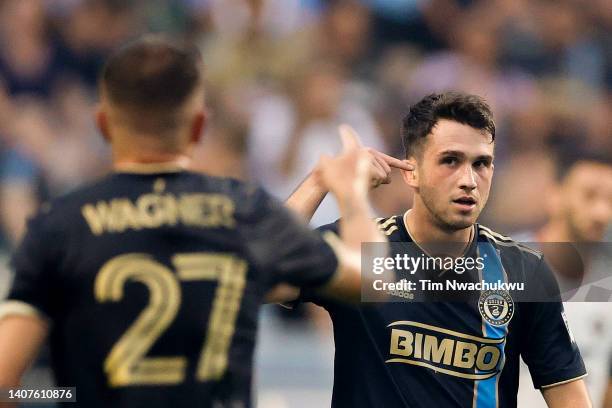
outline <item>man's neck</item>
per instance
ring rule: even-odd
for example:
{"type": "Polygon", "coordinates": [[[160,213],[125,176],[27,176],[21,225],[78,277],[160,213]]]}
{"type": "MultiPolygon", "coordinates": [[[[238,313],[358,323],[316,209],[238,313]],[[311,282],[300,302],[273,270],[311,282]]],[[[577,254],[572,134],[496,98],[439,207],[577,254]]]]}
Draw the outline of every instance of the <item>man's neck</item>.
{"type": "Polygon", "coordinates": [[[158,165],[165,166],[172,166],[186,168],[190,166],[194,145],[190,143],[183,143],[179,141],[183,139],[180,135],[164,135],[141,133],[137,132],[130,128],[116,127],[112,136],[111,145],[113,164],[113,169],[117,171],[123,170],[127,167],[154,166],[158,165]]]}
{"type": "Polygon", "coordinates": [[[139,148],[125,144],[121,144],[113,146],[113,169],[116,171],[128,170],[135,167],[160,166],[187,169],[191,163],[191,156],[188,150],[178,151],[166,150],[153,148],[145,149],[146,144],[142,143],[139,148]]]}
{"type": "Polygon", "coordinates": [[[435,223],[430,214],[415,207],[405,213],[404,218],[405,227],[414,242],[431,255],[437,255],[435,252],[441,251],[454,256],[461,256],[465,251],[472,240],[474,232],[474,226],[458,230],[451,230],[443,229],[435,223]]]}
{"type": "Polygon", "coordinates": [[[143,155],[119,158],[114,159],[113,164],[113,169],[116,171],[130,171],[136,169],[149,167],[153,166],[158,167],[185,169],[189,168],[191,162],[191,158],[185,155],[167,154],[160,154],[156,155],[143,155]]]}

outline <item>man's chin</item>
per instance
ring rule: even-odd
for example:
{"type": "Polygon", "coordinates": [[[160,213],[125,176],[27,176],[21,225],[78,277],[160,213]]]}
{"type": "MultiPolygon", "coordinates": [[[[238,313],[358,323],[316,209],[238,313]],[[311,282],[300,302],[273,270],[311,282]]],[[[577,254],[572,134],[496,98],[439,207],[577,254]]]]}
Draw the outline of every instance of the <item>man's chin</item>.
{"type": "Polygon", "coordinates": [[[477,219],[477,216],[469,215],[471,216],[459,216],[451,217],[447,222],[449,227],[455,230],[459,230],[468,228],[474,225],[477,219]]]}
{"type": "Polygon", "coordinates": [[[456,230],[460,230],[468,228],[474,225],[474,222],[457,222],[451,225],[456,230]]]}

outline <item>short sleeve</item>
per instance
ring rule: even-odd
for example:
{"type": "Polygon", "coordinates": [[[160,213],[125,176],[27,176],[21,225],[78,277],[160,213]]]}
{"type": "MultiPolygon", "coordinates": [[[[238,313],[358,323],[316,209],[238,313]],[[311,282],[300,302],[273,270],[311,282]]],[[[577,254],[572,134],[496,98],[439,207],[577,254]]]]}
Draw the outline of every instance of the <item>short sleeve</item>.
{"type": "Polygon", "coordinates": [[[256,189],[243,204],[248,208],[239,221],[239,231],[248,253],[259,269],[268,273],[270,287],[282,282],[303,288],[312,287],[318,287],[328,282],[336,272],[338,265],[338,260],[331,246],[324,240],[320,234],[310,229],[279,202],[260,189],[256,189]]]}
{"type": "Polygon", "coordinates": [[[54,270],[57,260],[52,254],[52,248],[58,242],[57,237],[52,236],[47,228],[48,220],[45,214],[40,214],[29,221],[26,234],[12,257],[12,268],[14,272],[14,278],[6,301],[0,304],[0,316],[8,314],[40,314],[45,317],[51,317],[53,313],[52,308],[53,302],[54,270]]]}
{"type": "MultiPolygon", "coordinates": [[[[292,302],[290,306],[294,306],[299,303],[311,302],[323,307],[328,308],[330,302],[333,302],[333,300],[321,295],[320,291],[317,291],[316,288],[306,288],[301,290],[298,299],[292,302]]],[[[339,233],[339,220],[332,223],[320,226],[316,229],[320,234],[332,233],[338,235],[339,233]]]]}
{"type": "MultiPolygon", "coordinates": [[[[561,300],[556,301],[524,303],[526,323],[526,332],[528,336],[521,354],[529,369],[535,388],[544,388],[576,380],[586,375],[586,370],[580,353],[569,326],[561,300]]],[[[536,271],[539,276],[547,275],[552,276],[552,272],[542,258],[536,271]]]]}

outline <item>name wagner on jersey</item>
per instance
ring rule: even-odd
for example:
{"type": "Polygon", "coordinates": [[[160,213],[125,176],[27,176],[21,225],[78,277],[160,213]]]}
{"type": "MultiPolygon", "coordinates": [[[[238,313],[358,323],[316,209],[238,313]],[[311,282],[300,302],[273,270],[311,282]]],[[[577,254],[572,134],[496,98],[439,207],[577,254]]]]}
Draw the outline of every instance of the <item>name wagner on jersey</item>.
{"type": "Polygon", "coordinates": [[[127,198],[114,198],[108,201],[99,201],[95,203],[88,203],[82,206],[81,213],[87,222],[93,234],[98,235],[105,233],[121,233],[127,230],[139,230],[145,228],[152,229],[164,226],[175,226],[180,223],[189,227],[213,228],[218,227],[233,228],[236,223],[234,216],[235,204],[228,196],[221,194],[191,193],[183,193],[177,196],[171,193],[147,193],[139,196],[134,200],[127,198]]]}

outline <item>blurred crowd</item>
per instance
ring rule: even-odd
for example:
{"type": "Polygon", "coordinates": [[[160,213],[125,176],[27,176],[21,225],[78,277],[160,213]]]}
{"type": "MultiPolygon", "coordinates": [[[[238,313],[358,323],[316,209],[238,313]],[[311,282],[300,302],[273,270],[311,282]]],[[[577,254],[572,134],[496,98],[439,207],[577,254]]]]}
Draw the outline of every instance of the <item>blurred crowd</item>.
{"type": "MultiPolygon", "coordinates": [[[[365,144],[399,157],[403,155],[399,132],[400,122],[409,105],[431,92],[453,89],[479,94],[491,102],[497,122],[496,153],[496,178],[488,207],[480,221],[505,233],[537,227],[546,221],[546,208],[540,198],[553,179],[555,154],[560,151],[593,151],[612,157],[612,8],[607,0],[7,0],[0,0],[0,219],[1,247],[9,250],[23,232],[25,219],[42,201],[68,191],[108,171],[110,162],[109,151],[95,129],[93,117],[96,101],[96,76],[105,58],[115,47],[146,32],[159,32],[198,43],[206,64],[210,121],[196,160],[199,169],[210,173],[257,180],[283,200],[316,163],[321,153],[333,154],[340,150],[337,125],[347,122],[357,130],[365,144]]],[[[411,206],[411,192],[397,180],[373,192],[376,210],[382,216],[398,213],[411,206]]],[[[313,222],[320,224],[336,219],[334,204],[326,201],[313,222]]],[[[269,364],[280,346],[267,347],[264,333],[263,364],[269,364]]],[[[331,360],[321,374],[329,379],[331,360]]]]}
{"type": "MultiPolygon", "coordinates": [[[[145,32],[159,32],[196,42],[201,47],[206,64],[211,120],[196,163],[207,172],[257,179],[275,194],[284,199],[313,166],[321,153],[333,154],[340,148],[335,127],[344,121],[356,127],[365,144],[401,157],[400,120],[410,103],[433,91],[456,89],[481,94],[492,104],[497,120],[496,182],[484,222],[508,232],[542,224],[546,212],[537,200],[552,175],[551,153],[558,149],[587,149],[610,153],[612,129],[612,10],[606,0],[326,0],[1,0],[0,5],[0,208],[4,245],[10,246],[23,231],[23,220],[41,200],[66,192],[108,170],[109,152],[95,130],[92,113],[96,102],[96,75],[106,55],[117,46],[145,32]]],[[[381,216],[399,212],[411,204],[410,192],[393,184],[375,192],[376,207],[381,216]]],[[[315,222],[328,222],[335,216],[333,204],[324,205],[315,222]]]]}

